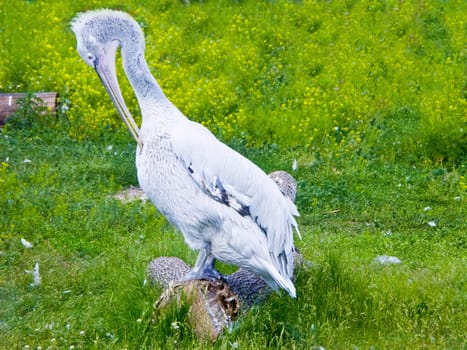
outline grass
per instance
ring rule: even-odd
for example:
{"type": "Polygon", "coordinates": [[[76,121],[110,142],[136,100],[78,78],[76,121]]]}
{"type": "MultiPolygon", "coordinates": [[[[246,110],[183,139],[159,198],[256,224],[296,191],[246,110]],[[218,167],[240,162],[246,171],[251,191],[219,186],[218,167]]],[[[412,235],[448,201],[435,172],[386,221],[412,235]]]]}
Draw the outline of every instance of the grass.
{"type": "MultiPolygon", "coordinates": [[[[300,221],[303,240],[296,244],[309,262],[298,271],[297,299],[293,300],[284,295],[273,295],[264,306],[254,308],[211,348],[217,349],[306,348],[310,347],[375,349],[398,348],[463,348],[465,344],[466,291],[465,286],[465,194],[460,187],[458,170],[366,161],[334,159],[321,160],[315,155],[298,157],[299,168],[294,175],[299,181],[298,205],[302,214],[300,221]],[[397,256],[403,263],[396,265],[380,265],[373,260],[380,255],[397,256]]],[[[50,133],[47,128],[36,127],[32,129],[6,129],[0,133],[0,159],[9,159],[2,163],[1,210],[0,314],[2,335],[0,348],[103,349],[137,348],[141,349],[210,348],[194,337],[184,322],[187,310],[170,310],[153,321],[152,305],[159,291],[144,283],[146,266],[151,259],[161,255],[179,256],[192,264],[196,255],[187,249],[181,237],[150,204],[136,203],[122,204],[109,196],[135,182],[134,145],[128,143],[125,133],[103,142],[76,142],[64,132],[50,133]],[[36,262],[40,263],[41,286],[31,286],[32,276],[24,271],[31,270],[36,262]],[[34,245],[31,249],[24,248],[19,239],[24,238],[34,245]]],[[[280,168],[289,170],[296,153],[275,149],[240,149],[268,171],[280,168]]]]}

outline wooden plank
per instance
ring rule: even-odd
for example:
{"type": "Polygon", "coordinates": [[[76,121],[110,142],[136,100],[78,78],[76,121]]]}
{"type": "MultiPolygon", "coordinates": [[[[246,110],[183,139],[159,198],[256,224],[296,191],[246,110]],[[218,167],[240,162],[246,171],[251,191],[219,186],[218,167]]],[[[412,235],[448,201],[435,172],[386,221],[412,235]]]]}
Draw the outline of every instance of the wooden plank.
{"type": "MultiPolygon", "coordinates": [[[[20,108],[20,105],[17,104],[18,99],[26,97],[28,93],[0,93],[0,126],[4,126],[6,118],[20,108]]],[[[49,109],[52,114],[56,113],[57,100],[58,94],[55,92],[40,92],[32,94],[36,97],[42,100],[49,109]]]]}

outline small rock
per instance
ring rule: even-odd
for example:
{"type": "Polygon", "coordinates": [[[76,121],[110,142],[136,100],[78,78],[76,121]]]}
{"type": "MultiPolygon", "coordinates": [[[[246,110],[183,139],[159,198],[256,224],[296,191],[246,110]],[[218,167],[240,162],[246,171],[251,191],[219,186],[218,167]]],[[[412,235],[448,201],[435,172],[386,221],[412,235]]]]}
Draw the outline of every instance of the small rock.
{"type": "Polygon", "coordinates": [[[129,187],[129,188],[122,191],[114,195],[113,194],[113,198],[120,200],[121,202],[126,204],[127,203],[139,200],[143,202],[147,201],[148,197],[146,195],[140,188],[132,186],[129,187]]]}
{"type": "Polygon", "coordinates": [[[401,260],[399,258],[392,256],[385,255],[381,255],[376,258],[375,257],[375,262],[379,263],[383,265],[397,264],[401,264],[401,260]]]}

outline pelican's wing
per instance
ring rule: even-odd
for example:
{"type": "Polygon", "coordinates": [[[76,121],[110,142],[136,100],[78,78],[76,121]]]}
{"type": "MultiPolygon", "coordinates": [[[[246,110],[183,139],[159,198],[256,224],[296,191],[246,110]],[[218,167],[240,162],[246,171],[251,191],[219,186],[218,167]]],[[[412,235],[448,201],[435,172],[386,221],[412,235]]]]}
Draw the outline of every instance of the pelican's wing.
{"type": "Polygon", "coordinates": [[[243,216],[250,216],[263,231],[267,237],[270,252],[277,260],[280,270],[290,276],[293,274],[293,254],[294,250],[293,237],[293,227],[298,232],[297,224],[294,216],[300,215],[292,201],[283,195],[274,181],[267,176],[262,170],[250,161],[215,138],[210,131],[199,124],[188,121],[177,125],[170,132],[175,152],[195,182],[214,199],[229,206],[243,216]]]}

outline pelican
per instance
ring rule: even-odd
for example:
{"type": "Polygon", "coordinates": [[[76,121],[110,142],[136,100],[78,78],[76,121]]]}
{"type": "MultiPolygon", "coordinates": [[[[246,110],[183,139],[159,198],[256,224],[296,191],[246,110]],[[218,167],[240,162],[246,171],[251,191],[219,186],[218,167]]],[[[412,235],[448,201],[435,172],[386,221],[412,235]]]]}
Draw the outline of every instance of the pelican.
{"type": "Polygon", "coordinates": [[[218,140],[207,128],[186,118],[166,97],[150,71],[144,56],[145,40],[141,28],[131,16],[123,12],[105,9],[80,13],[72,20],[71,27],[77,39],[77,50],[84,61],[96,71],[116,108],[137,143],[136,156],[137,175],[140,186],[159,211],[183,234],[186,245],[200,252],[192,270],[185,279],[210,279],[222,277],[215,267],[216,260],[235,265],[260,275],[270,287],[276,290],[283,289],[292,297],[296,297],[296,290],[292,281],[294,262],[294,229],[300,237],[295,217],[299,215],[296,206],[260,168],[244,157],[218,140]],[[137,126],[126,105],[117,81],[116,68],[116,55],[119,48],[125,73],[136,95],[142,117],[141,129],[137,126]]]}

